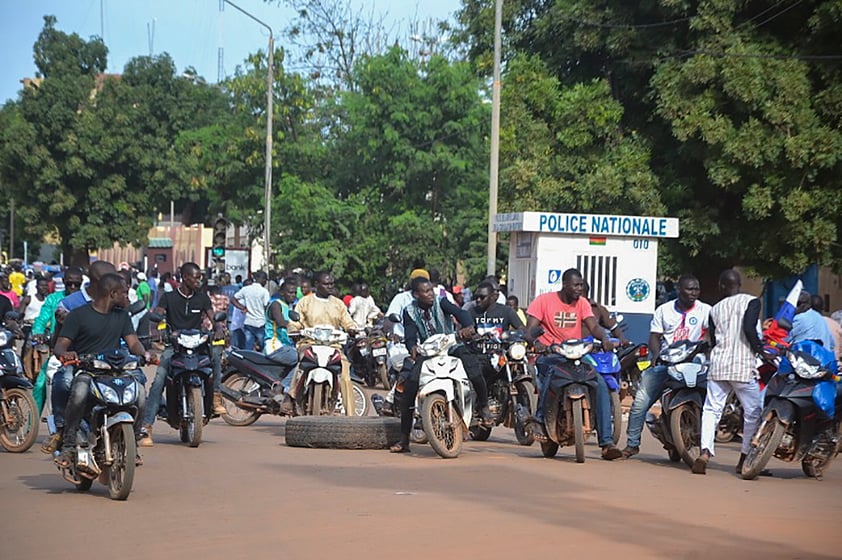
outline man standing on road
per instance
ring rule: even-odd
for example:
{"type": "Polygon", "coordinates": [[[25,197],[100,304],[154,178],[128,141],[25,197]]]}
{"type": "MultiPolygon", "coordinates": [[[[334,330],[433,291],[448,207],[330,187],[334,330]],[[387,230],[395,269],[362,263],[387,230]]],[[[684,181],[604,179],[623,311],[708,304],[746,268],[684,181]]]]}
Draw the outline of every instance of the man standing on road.
{"type": "MultiPolygon", "coordinates": [[[[667,346],[681,340],[700,341],[707,335],[711,306],[698,300],[700,285],[698,279],[686,273],[678,279],[678,299],[664,303],[657,308],[650,325],[649,354],[656,358],[660,352],[662,343],[667,346]]],[[[627,437],[627,444],[623,451],[623,457],[628,458],[639,453],[641,435],[646,413],[662,393],[668,378],[667,367],[663,365],[656,365],[642,372],[640,386],[636,394],[628,416],[627,437]]]]}
{"type": "MultiPolygon", "coordinates": [[[[562,276],[562,290],[540,295],[531,303],[527,310],[528,319],[526,335],[529,339],[538,327],[544,328],[544,334],[534,341],[534,347],[537,352],[545,353],[536,361],[539,385],[539,399],[536,411],[529,425],[536,440],[546,442],[548,437],[544,425],[544,406],[549,390],[550,370],[563,357],[545,352],[553,344],[557,344],[570,339],[580,339],[583,321],[607,351],[613,351],[613,345],[603,330],[599,328],[589,301],[582,296],[584,289],[584,282],[580,272],[572,268],[565,271],[562,276]]],[[[595,407],[598,438],[604,460],[615,460],[623,454],[613,443],[611,401],[608,387],[602,375],[597,375],[597,391],[595,407]]]]}
{"type": "Polygon", "coordinates": [[[762,407],[756,369],[756,357],[762,354],[762,344],[759,336],[760,328],[759,316],[761,307],[760,300],[748,294],[740,293],[741,279],[740,274],[731,268],[720,273],[719,288],[724,298],[711,308],[709,324],[712,347],[710,355],[710,367],[707,380],[707,393],[702,415],[701,438],[701,453],[694,463],[691,471],[696,474],[705,474],[707,464],[714,454],[715,432],[730,390],[734,391],[743,408],[744,420],[741,454],[736,469],[738,475],[758,426],[762,407]]]}
{"type": "Polygon", "coordinates": [[[245,349],[263,352],[264,335],[266,318],[265,311],[270,299],[269,291],[265,287],[267,283],[267,276],[265,272],[259,271],[253,274],[254,283],[244,287],[235,294],[233,301],[234,306],[246,314],[243,327],[245,336],[245,349]]]}

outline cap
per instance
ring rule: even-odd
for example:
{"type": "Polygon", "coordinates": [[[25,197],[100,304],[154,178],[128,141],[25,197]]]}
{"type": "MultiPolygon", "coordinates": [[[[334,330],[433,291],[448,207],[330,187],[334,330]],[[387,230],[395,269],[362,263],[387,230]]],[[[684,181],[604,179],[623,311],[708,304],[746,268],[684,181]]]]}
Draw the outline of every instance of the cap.
{"type": "Polygon", "coordinates": [[[410,280],[411,280],[418,277],[423,277],[429,280],[430,276],[428,272],[426,270],[422,269],[418,268],[420,269],[414,269],[410,274],[410,280]]]}
{"type": "Polygon", "coordinates": [[[463,289],[462,286],[456,285],[457,286],[453,286],[452,291],[453,295],[462,293],[463,289]]]}
{"type": "Polygon", "coordinates": [[[146,273],[140,272],[138,273],[137,273],[136,277],[138,281],[146,281],[147,279],[146,273]]]}

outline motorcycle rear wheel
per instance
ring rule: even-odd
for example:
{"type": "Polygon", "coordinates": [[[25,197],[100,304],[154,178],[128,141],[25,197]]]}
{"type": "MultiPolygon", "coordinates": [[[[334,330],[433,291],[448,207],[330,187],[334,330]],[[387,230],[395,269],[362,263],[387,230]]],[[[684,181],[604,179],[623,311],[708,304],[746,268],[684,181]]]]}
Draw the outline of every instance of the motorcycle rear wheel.
{"type": "Polygon", "coordinates": [[[545,442],[540,443],[543,456],[546,458],[551,458],[555,457],[559,449],[559,444],[553,441],[549,441],[545,442]]]}
{"type": "MultiPolygon", "coordinates": [[[[355,381],[352,381],[352,391],[356,417],[360,417],[367,416],[368,412],[368,399],[363,389],[359,383],[355,381]]],[[[345,412],[343,401],[340,395],[340,397],[335,404],[335,415],[344,416],[345,412]]]]}
{"type": "Polygon", "coordinates": [[[440,394],[427,395],[423,402],[421,417],[425,432],[433,449],[443,458],[455,458],[460,454],[463,443],[463,432],[461,419],[457,418],[451,425],[447,419],[449,404],[445,397],[440,394]]]}
{"type": "Polygon", "coordinates": [[[135,472],[136,448],[135,436],[132,425],[125,422],[111,428],[110,433],[111,452],[113,460],[112,464],[106,467],[108,472],[108,488],[110,498],[118,501],[126,500],[131,491],[135,472]]]}
{"type": "Polygon", "coordinates": [[[10,388],[3,391],[4,399],[2,405],[5,409],[0,412],[0,446],[12,453],[22,453],[30,449],[38,436],[39,424],[38,410],[33,398],[31,391],[18,388],[10,388]],[[13,421],[13,426],[5,423],[6,413],[13,421]]]}
{"type": "Polygon", "coordinates": [[[479,425],[475,425],[470,428],[469,433],[472,440],[479,441],[485,441],[489,438],[492,431],[491,427],[479,425]]]}
{"type": "Polygon", "coordinates": [[[183,423],[180,431],[182,441],[186,443],[191,447],[198,447],[201,443],[204,420],[204,405],[202,392],[202,388],[191,386],[188,389],[186,402],[188,407],[186,424],[183,423]]]}
{"type": "MultiPolygon", "coordinates": [[[[227,412],[221,415],[223,420],[228,424],[234,426],[248,426],[254,423],[262,414],[258,411],[242,408],[238,406],[223,393],[223,404],[227,412]]],[[[248,385],[249,381],[248,377],[240,373],[233,373],[222,382],[229,389],[242,395],[244,393],[243,389],[248,385]]]]}
{"type": "Polygon", "coordinates": [[[314,384],[310,386],[309,397],[309,415],[318,416],[322,415],[322,410],[324,401],[323,397],[324,389],[324,384],[314,384]]]}
{"type": "Polygon", "coordinates": [[[764,421],[761,425],[756,436],[757,446],[752,442],[744,462],[741,474],[742,478],[746,480],[751,480],[757,477],[767,464],[780,444],[786,429],[785,425],[774,415],[771,420],[764,421]]]}
{"type": "Polygon", "coordinates": [[[610,392],[612,410],[613,430],[613,439],[614,445],[618,444],[621,436],[623,424],[622,415],[623,417],[619,393],[614,391],[610,392]]]}
{"type": "Polygon", "coordinates": [[[89,491],[93,483],[93,479],[81,476],[80,477],[77,472],[77,478],[79,482],[76,486],[77,491],[81,492],[85,492],[89,491]]]}
{"type": "Polygon", "coordinates": [[[524,423],[523,419],[532,417],[537,409],[537,397],[533,383],[529,381],[521,381],[516,384],[517,392],[517,404],[523,409],[520,415],[514,410],[514,428],[516,439],[520,445],[531,446],[535,441],[533,436],[524,423]]]}
{"type": "Polygon", "coordinates": [[[388,366],[384,363],[378,366],[378,376],[382,385],[387,392],[391,389],[391,383],[388,366]]]}
{"type": "Polygon", "coordinates": [[[684,403],[670,413],[670,429],[673,443],[677,451],[686,464],[691,468],[700,454],[701,413],[698,407],[690,403],[684,403]]]}
{"type": "Polygon", "coordinates": [[[572,403],[572,410],[574,425],[575,453],[576,463],[585,463],[585,457],[584,442],[585,440],[583,416],[584,412],[582,401],[582,399],[575,399],[572,403]]]}

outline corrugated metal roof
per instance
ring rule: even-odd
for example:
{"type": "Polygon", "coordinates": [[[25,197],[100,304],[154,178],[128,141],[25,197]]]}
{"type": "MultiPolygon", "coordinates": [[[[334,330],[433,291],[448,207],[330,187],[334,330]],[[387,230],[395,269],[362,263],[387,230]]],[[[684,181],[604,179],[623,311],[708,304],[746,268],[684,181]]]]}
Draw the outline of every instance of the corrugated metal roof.
{"type": "Polygon", "coordinates": [[[148,238],[148,248],[173,248],[173,242],[171,238],[165,237],[160,238],[148,238]]]}

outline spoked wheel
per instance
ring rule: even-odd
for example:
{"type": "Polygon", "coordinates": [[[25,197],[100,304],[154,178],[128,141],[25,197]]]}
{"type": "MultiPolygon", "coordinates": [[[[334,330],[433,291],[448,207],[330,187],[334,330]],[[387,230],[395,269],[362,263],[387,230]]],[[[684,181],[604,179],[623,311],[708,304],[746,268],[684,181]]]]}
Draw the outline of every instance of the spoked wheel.
{"type": "Polygon", "coordinates": [[[0,404],[4,408],[0,413],[0,445],[10,452],[15,453],[22,453],[28,450],[34,443],[38,435],[39,425],[38,409],[35,403],[31,392],[20,388],[11,388],[3,391],[4,400],[0,404]]]}
{"type": "Polygon", "coordinates": [[[535,440],[531,433],[526,427],[526,419],[530,418],[537,410],[537,397],[533,383],[529,381],[522,381],[516,384],[517,391],[516,400],[516,408],[514,412],[514,428],[516,439],[520,445],[529,446],[533,444],[535,440]]]}
{"type": "Polygon", "coordinates": [[[756,478],[765,467],[774,454],[775,451],[780,444],[786,429],[785,425],[774,415],[771,419],[762,423],[744,461],[741,475],[743,479],[750,480],[756,478]]]}
{"type": "Polygon", "coordinates": [[[443,395],[435,393],[427,396],[423,402],[421,417],[424,429],[434,450],[443,458],[454,458],[458,456],[462,449],[463,437],[461,419],[456,419],[452,424],[448,419],[448,412],[449,404],[443,395]]]}
{"type": "Polygon", "coordinates": [[[555,457],[559,449],[559,444],[553,441],[546,442],[542,442],[540,443],[543,456],[547,458],[551,458],[555,457]]]}
{"type": "Polygon", "coordinates": [[[387,365],[385,363],[378,365],[378,376],[381,383],[386,391],[389,391],[391,388],[391,382],[387,365]]]}
{"type": "MultiPolygon", "coordinates": [[[[355,411],[355,416],[360,417],[368,415],[368,400],[364,391],[358,383],[352,381],[352,389],[355,411]]],[[[335,415],[345,415],[345,410],[343,401],[341,397],[336,401],[335,410],[335,415]]]]}
{"type": "Polygon", "coordinates": [[[585,441],[583,416],[584,412],[582,401],[582,399],[577,399],[572,401],[572,412],[574,424],[575,454],[577,464],[578,463],[584,463],[585,459],[584,441],[585,441]]]}
{"type": "MultiPolygon", "coordinates": [[[[223,405],[226,409],[226,413],[222,415],[223,420],[230,425],[235,426],[247,426],[252,424],[261,416],[260,412],[254,410],[242,408],[238,406],[223,393],[223,405]]],[[[233,373],[222,382],[225,386],[242,397],[248,394],[259,390],[259,385],[251,380],[245,375],[238,373],[233,373]]]]}
{"type": "Polygon", "coordinates": [[[186,442],[191,447],[198,447],[201,443],[204,420],[204,402],[202,392],[202,388],[192,386],[188,388],[187,397],[187,417],[186,424],[182,424],[181,433],[182,441],[186,442]]]}
{"type": "Polygon", "coordinates": [[[700,455],[701,412],[695,404],[686,403],[681,405],[670,413],[670,428],[673,442],[677,451],[686,464],[692,468],[695,461],[700,455]]]}
{"type": "Polygon", "coordinates": [[[111,453],[113,460],[112,464],[107,466],[109,497],[114,500],[126,500],[132,488],[136,465],[136,443],[132,424],[123,423],[110,429],[111,453]]]}
{"type": "Polygon", "coordinates": [[[613,439],[614,445],[618,444],[621,436],[623,423],[622,420],[622,411],[620,397],[618,392],[612,391],[610,393],[612,410],[613,430],[613,439]]]}

